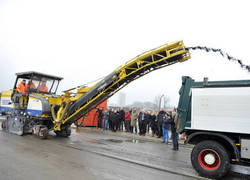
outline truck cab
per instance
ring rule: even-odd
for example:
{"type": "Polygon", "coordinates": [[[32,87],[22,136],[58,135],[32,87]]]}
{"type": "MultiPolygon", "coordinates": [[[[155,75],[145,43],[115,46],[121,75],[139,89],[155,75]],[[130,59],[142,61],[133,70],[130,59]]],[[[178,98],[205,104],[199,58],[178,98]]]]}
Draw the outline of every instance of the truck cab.
{"type": "Polygon", "coordinates": [[[186,135],[186,143],[193,144],[194,146],[191,155],[191,161],[194,168],[200,175],[210,178],[220,178],[227,174],[232,164],[240,164],[249,165],[250,159],[250,80],[224,81],[210,81],[206,78],[201,82],[195,82],[191,77],[182,77],[182,85],[179,92],[180,96],[177,111],[178,116],[176,124],[178,131],[186,135]]]}

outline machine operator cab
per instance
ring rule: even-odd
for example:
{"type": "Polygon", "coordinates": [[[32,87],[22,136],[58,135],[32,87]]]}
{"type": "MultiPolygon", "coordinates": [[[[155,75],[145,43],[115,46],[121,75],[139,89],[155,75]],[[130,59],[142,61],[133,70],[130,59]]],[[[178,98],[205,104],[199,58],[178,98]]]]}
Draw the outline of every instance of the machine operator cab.
{"type": "Polygon", "coordinates": [[[23,72],[21,73],[16,73],[17,76],[15,84],[13,89],[14,91],[14,93],[21,93],[25,94],[34,93],[51,94],[55,94],[57,90],[60,80],[64,79],[63,78],[55,76],[45,74],[37,72],[23,72]],[[24,88],[21,88],[19,87],[23,87],[23,83],[24,84],[24,88]]]}
{"type": "Polygon", "coordinates": [[[11,101],[12,101],[15,109],[22,109],[28,113],[28,115],[33,116],[40,117],[41,115],[50,111],[49,103],[47,97],[48,97],[56,93],[59,83],[63,78],[32,71],[28,72],[16,73],[17,78],[16,79],[11,97],[11,101]]]}

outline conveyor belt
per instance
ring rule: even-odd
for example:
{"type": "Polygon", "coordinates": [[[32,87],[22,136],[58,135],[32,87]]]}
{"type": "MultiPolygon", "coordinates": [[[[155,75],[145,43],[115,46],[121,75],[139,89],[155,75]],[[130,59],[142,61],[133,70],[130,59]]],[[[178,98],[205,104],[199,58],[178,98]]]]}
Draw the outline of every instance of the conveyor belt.
{"type": "Polygon", "coordinates": [[[184,61],[190,58],[189,50],[185,49],[184,45],[182,41],[178,41],[173,43],[164,45],[160,47],[146,52],[134,58],[118,68],[113,72],[106,76],[103,80],[99,81],[96,85],[85,94],[77,100],[72,103],[69,107],[67,111],[66,118],[59,122],[61,124],[55,124],[61,126],[62,124],[69,125],[88,113],[92,109],[102,102],[133,81],[155,70],[180,62],[184,61]]]}

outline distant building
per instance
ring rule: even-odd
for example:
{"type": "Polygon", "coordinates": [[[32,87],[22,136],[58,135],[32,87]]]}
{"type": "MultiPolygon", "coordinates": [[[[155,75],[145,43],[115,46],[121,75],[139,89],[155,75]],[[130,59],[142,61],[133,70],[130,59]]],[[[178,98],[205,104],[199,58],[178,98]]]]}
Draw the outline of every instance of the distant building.
{"type": "Polygon", "coordinates": [[[118,104],[120,107],[124,107],[126,104],[126,94],[121,92],[121,93],[118,94],[118,104]]]}

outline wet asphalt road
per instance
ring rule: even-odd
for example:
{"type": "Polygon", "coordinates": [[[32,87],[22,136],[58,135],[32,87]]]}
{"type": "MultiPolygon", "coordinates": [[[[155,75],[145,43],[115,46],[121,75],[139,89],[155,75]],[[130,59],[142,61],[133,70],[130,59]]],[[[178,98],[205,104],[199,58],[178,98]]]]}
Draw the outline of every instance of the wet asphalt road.
{"type": "MultiPolygon", "coordinates": [[[[47,140],[42,140],[35,136],[29,135],[19,136],[0,131],[0,179],[6,180],[49,179],[69,179],[73,180],[90,179],[125,179],[140,179],[144,180],[151,179],[159,180],[164,179],[198,179],[199,177],[192,167],[189,160],[191,148],[190,146],[181,146],[179,152],[171,151],[172,145],[162,144],[158,142],[151,142],[135,136],[123,137],[113,133],[83,129],[80,134],[73,133],[69,138],[60,138],[51,134],[47,140]]],[[[224,179],[242,179],[242,177],[234,176],[230,175],[224,179]]]]}

